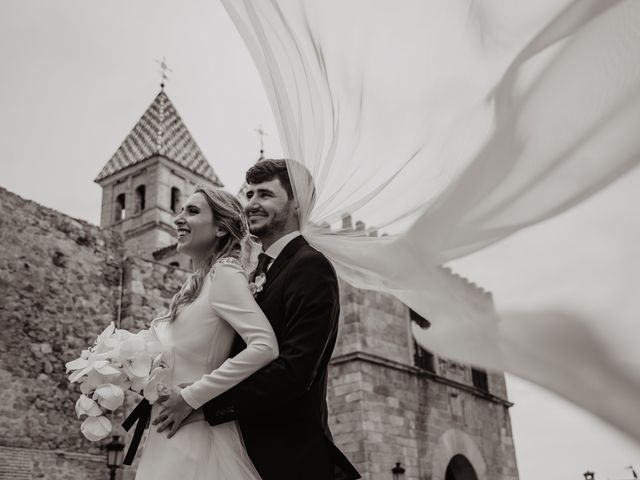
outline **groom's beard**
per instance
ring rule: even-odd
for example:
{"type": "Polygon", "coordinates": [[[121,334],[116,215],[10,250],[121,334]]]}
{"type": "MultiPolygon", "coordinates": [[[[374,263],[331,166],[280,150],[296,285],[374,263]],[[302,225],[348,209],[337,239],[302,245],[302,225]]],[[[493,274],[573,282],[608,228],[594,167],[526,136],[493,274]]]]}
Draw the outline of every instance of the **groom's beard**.
{"type": "Polygon", "coordinates": [[[266,222],[255,226],[249,225],[250,233],[258,237],[265,236],[277,236],[278,233],[284,231],[287,223],[288,213],[292,205],[288,204],[288,208],[277,213],[266,222]]]}

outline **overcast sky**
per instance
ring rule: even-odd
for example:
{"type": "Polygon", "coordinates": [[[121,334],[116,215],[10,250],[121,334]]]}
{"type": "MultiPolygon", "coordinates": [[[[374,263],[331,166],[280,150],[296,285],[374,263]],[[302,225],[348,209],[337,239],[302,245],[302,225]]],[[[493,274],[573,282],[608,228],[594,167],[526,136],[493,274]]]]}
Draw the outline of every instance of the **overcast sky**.
{"type": "MultiPolygon", "coordinates": [[[[216,0],[72,1],[0,0],[0,144],[2,148],[0,185],[19,195],[78,218],[99,224],[101,188],[92,181],[159,91],[160,75],[156,61],[165,57],[172,70],[166,91],[206,157],[229,189],[235,192],[241,184],[244,172],[258,157],[259,143],[255,130],[260,124],[269,133],[265,140],[266,155],[276,157],[281,154],[277,134],[262,86],[245,47],[220,4],[216,0]]],[[[604,324],[611,315],[636,322],[640,306],[637,289],[640,266],[640,223],[636,205],[640,204],[640,170],[636,170],[587,202],[553,220],[520,233],[489,249],[457,262],[454,267],[477,283],[492,291],[499,310],[566,306],[600,316],[604,324]]],[[[521,480],[552,480],[581,479],[585,469],[595,470],[597,480],[632,478],[625,467],[632,464],[640,472],[640,448],[592,416],[521,380],[508,377],[509,397],[515,404],[511,413],[521,480]]]]}

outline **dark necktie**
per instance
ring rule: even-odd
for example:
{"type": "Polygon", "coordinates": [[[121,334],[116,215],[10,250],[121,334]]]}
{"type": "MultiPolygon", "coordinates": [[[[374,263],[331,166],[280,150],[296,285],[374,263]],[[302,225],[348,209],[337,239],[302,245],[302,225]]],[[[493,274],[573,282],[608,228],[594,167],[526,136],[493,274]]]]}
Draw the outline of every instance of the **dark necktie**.
{"type": "Polygon", "coordinates": [[[272,259],[270,256],[263,252],[258,255],[258,263],[256,268],[252,276],[252,282],[257,277],[264,273],[266,277],[267,268],[272,259]]]}

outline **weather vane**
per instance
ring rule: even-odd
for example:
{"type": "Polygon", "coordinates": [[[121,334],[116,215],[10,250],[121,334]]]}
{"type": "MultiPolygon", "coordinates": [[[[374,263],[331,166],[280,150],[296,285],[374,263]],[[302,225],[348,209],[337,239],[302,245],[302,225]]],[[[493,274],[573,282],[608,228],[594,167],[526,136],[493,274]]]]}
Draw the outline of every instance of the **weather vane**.
{"type": "Polygon", "coordinates": [[[161,78],[161,88],[164,89],[166,81],[168,80],[167,72],[172,72],[172,71],[168,66],[166,61],[166,57],[163,56],[162,62],[156,59],[156,61],[160,67],[162,77],[161,78]]]}
{"type": "Polygon", "coordinates": [[[260,159],[264,159],[264,137],[268,135],[267,134],[263,129],[261,123],[258,128],[253,131],[257,132],[260,138],[260,159]]]}

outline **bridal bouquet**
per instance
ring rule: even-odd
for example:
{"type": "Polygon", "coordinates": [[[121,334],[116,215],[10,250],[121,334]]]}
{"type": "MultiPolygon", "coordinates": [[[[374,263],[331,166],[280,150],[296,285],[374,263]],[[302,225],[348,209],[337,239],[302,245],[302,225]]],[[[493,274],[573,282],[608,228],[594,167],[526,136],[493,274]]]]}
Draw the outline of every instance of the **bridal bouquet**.
{"type": "Polygon", "coordinates": [[[112,430],[112,424],[105,414],[115,411],[123,405],[125,392],[129,390],[141,394],[152,404],[159,398],[158,389],[168,377],[170,369],[161,361],[162,349],[161,344],[150,330],[144,330],[135,334],[123,329],[116,329],[113,321],[97,338],[93,346],[81,352],[80,357],[65,364],[68,372],[72,372],[69,377],[70,383],[80,383],[81,394],[75,406],[78,418],[84,420],[81,426],[81,432],[89,441],[98,441],[106,437],[112,430]]]}

